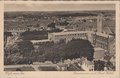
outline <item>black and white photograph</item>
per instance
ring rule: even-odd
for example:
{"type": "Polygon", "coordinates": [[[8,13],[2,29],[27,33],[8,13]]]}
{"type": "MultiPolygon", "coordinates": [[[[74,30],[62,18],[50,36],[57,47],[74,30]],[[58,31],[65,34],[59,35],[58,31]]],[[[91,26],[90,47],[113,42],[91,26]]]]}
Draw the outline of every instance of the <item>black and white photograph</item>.
{"type": "Polygon", "coordinates": [[[59,4],[46,4],[48,3],[42,4],[37,3],[25,4],[15,4],[17,3],[7,4],[7,2],[4,6],[4,71],[116,71],[116,15],[115,4],[106,4],[108,3],[100,4],[101,3],[95,4],[63,4],[65,3],[59,4]]]}
{"type": "Polygon", "coordinates": [[[120,1],[118,0],[0,0],[1,1],[120,1]]]}

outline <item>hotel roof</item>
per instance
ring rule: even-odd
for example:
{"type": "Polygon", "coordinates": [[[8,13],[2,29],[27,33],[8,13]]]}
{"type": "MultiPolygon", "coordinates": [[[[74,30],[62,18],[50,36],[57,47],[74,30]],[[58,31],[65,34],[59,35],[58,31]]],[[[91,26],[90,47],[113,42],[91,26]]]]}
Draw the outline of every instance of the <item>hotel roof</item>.
{"type": "Polygon", "coordinates": [[[66,31],[68,32],[63,32],[51,33],[49,34],[58,35],[62,35],[73,34],[86,33],[91,33],[91,31],[66,31]]]}
{"type": "MultiPolygon", "coordinates": [[[[95,34],[95,32],[93,31],[71,31],[67,32],[63,32],[51,33],[49,34],[56,35],[62,35],[73,34],[86,33],[91,33],[95,34]]],[[[97,32],[96,31],[96,35],[102,36],[105,37],[113,37],[111,35],[103,33],[97,32]]]]}

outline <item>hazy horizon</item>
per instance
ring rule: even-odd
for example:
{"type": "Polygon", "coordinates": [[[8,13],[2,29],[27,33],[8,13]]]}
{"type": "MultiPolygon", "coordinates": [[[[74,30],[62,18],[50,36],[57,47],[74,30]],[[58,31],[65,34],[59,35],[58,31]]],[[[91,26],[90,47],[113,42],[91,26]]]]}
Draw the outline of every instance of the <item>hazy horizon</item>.
{"type": "Polygon", "coordinates": [[[71,4],[73,3],[69,4],[61,3],[57,4],[59,3],[55,4],[51,3],[52,4],[44,3],[46,4],[37,3],[27,4],[21,3],[23,4],[17,4],[13,3],[9,4],[6,3],[4,7],[5,12],[16,12],[20,11],[18,12],[25,11],[92,11],[107,10],[115,10],[115,5],[113,4],[71,4]]]}

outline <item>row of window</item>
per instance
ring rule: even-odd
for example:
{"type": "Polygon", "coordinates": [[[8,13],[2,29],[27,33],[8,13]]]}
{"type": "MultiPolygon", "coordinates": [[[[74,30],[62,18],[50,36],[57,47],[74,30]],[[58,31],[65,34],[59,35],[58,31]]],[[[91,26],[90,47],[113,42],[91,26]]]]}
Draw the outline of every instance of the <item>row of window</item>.
{"type": "Polygon", "coordinates": [[[96,36],[98,35],[95,36],[94,34],[93,39],[104,41],[106,41],[107,43],[108,39],[108,38],[101,36],[96,36]]]}
{"type": "Polygon", "coordinates": [[[106,50],[108,49],[108,45],[97,42],[96,41],[96,46],[99,47],[100,47],[106,50]]]}
{"type": "Polygon", "coordinates": [[[79,34],[72,34],[60,35],[55,35],[55,37],[60,37],[71,36],[87,36],[87,33],[81,33],[79,34]]]}
{"type": "Polygon", "coordinates": [[[98,42],[102,44],[106,44],[107,46],[108,42],[109,41],[98,40],[97,38],[96,42],[98,42]]]}

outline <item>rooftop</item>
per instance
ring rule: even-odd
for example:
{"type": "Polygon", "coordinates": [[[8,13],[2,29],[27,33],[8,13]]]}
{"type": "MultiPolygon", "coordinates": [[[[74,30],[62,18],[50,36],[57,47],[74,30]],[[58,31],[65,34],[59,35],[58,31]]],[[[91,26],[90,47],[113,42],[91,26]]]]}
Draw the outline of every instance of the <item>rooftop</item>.
{"type": "Polygon", "coordinates": [[[44,42],[51,41],[47,39],[43,39],[45,40],[31,40],[32,43],[44,42]]]}
{"type": "Polygon", "coordinates": [[[105,50],[99,47],[95,47],[94,50],[96,51],[105,50]]]}
{"type": "MultiPolygon", "coordinates": [[[[73,34],[86,33],[91,33],[95,34],[95,32],[91,31],[66,31],[68,32],[63,32],[51,33],[49,34],[56,35],[62,35],[73,34]]],[[[96,31],[96,35],[102,36],[107,38],[108,37],[113,37],[111,35],[103,33],[97,32],[96,31]]]]}
{"type": "Polygon", "coordinates": [[[91,31],[70,31],[68,32],[63,32],[51,33],[49,34],[58,35],[64,35],[69,34],[73,34],[86,33],[91,33],[91,31]]]}

